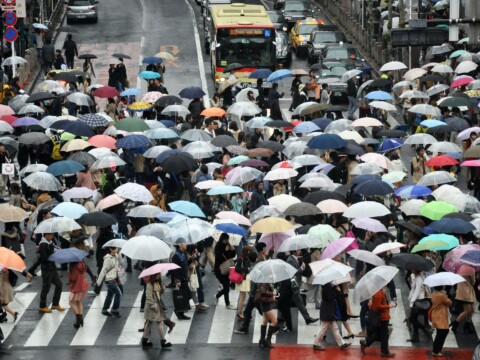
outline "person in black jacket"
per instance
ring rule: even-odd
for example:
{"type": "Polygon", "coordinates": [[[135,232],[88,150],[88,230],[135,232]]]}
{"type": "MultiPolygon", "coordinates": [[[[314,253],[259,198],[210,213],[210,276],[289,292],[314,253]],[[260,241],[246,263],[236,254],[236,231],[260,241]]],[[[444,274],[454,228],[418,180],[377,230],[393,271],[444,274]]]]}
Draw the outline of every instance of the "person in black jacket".
{"type": "Polygon", "coordinates": [[[68,68],[73,69],[74,67],[74,57],[77,56],[78,58],[78,51],[77,46],[75,42],[72,38],[73,38],[71,34],[67,34],[67,39],[63,45],[63,49],[65,54],[66,62],[66,66],[67,64],[68,68]]]}
{"type": "Polygon", "coordinates": [[[223,294],[225,300],[226,308],[232,310],[236,308],[230,304],[229,297],[230,283],[229,278],[229,274],[222,274],[220,267],[225,262],[230,259],[233,259],[236,255],[235,247],[229,244],[229,235],[226,233],[222,233],[215,247],[215,265],[214,269],[215,271],[215,275],[221,284],[222,288],[214,297],[214,301],[217,306],[218,300],[223,294]]]}
{"type": "Polygon", "coordinates": [[[352,78],[347,81],[347,95],[349,103],[348,118],[350,120],[355,120],[355,113],[358,108],[357,91],[357,87],[355,82],[352,78]]]}
{"type": "Polygon", "coordinates": [[[258,179],[255,183],[255,190],[252,194],[250,201],[249,209],[250,213],[251,213],[256,210],[263,205],[268,205],[268,202],[263,192],[263,190],[264,186],[262,181],[258,179]]]}
{"type": "MultiPolygon", "coordinates": [[[[190,294],[190,289],[188,283],[188,268],[190,261],[188,255],[186,251],[187,247],[186,240],[184,244],[180,239],[178,241],[177,250],[172,258],[172,262],[180,267],[179,269],[171,270],[173,276],[175,281],[176,287],[182,290],[186,294],[190,294]]],[[[175,309],[175,314],[179,320],[189,320],[191,317],[186,316],[183,311],[175,309]]]]}
{"type": "Polygon", "coordinates": [[[199,98],[194,98],[190,103],[188,107],[188,109],[192,115],[194,120],[196,121],[200,120],[201,117],[200,114],[204,109],[205,111],[205,107],[202,100],[199,98]]]}
{"type": "Polygon", "coordinates": [[[52,233],[45,233],[39,244],[39,254],[41,263],[42,281],[43,279],[40,300],[39,312],[44,313],[50,313],[54,310],[61,311],[66,310],[59,305],[62,289],[62,283],[56,268],[55,262],[49,260],[49,258],[55,251],[55,247],[52,242],[54,234],[52,233]],[[55,286],[51,309],[47,307],[46,299],[49,291],[52,284],[56,285],[55,286]]]}
{"type": "Polygon", "coordinates": [[[280,93],[277,91],[278,87],[278,83],[272,83],[272,88],[269,92],[268,98],[268,102],[270,109],[270,117],[275,120],[283,120],[283,116],[281,112],[279,101],[279,99],[283,97],[285,93],[280,93]]]}

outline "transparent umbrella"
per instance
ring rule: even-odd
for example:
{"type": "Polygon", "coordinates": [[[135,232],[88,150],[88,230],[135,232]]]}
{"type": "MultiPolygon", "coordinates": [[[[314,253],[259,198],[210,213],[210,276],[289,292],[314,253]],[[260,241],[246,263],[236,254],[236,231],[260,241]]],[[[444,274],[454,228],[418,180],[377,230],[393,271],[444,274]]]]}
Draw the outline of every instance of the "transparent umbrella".
{"type": "Polygon", "coordinates": [[[372,296],[388,284],[394,277],[398,273],[398,269],[391,266],[383,265],[375,268],[366,273],[357,283],[355,287],[354,297],[355,301],[360,302],[370,299],[372,296]]]}
{"type": "Polygon", "coordinates": [[[213,231],[211,224],[203,220],[186,218],[181,216],[177,216],[167,224],[172,228],[171,234],[165,240],[174,244],[186,243],[189,244],[194,244],[206,238],[211,236],[213,231]]]}
{"type": "Polygon", "coordinates": [[[291,279],[296,274],[297,270],[292,266],[283,260],[276,259],[274,260],[267,260],[256,264],[250,273],[250,279],[255,283],[267,283],[272,284],[291,279]]]}
{"type": "Polygon", "coordinates": [[[417,183],[417,185],[430,186],[452,183],[456,182],[457,180],[454,176],[449,173],[445,171],[435,171],[427,174],[423,176],[420,179],[417,183]]]}
{"type": "Polygon", "coordinates": [[[283,216],[282,212],[274,206],[268,205],[263,205],[257,209],[250,214],[250,221],[252,224],[259,220],[269,216],[276,217],[278,217],[283,216]]]}
{"type": "Polygon", "coordinates": [[[61,188],[61,183],[52,175],[48,173],[44,172],[37,172],[29,175],[22,180],[30,187],[35,190],[57,191],[61,188]]]}
{"type": "Polygon", "coordinates": [[[165,241],[170,236],[172,232],[172,228],[165,224],[155,223],[147,225],[139,229],[136,235],[138,236],[142,235],[153,236],[165,241]]]}
{"type": "Polygon", "coordinates": [[[172,251],[169,245],[165,242],[153,236],[147,236],[143,235],[141,236],[137,236],[130,238],[127,242],[122,248],[121,253],[131,258],[136,260],[151,261],[157,261],[165,259],[168,259],[172,251]]]}

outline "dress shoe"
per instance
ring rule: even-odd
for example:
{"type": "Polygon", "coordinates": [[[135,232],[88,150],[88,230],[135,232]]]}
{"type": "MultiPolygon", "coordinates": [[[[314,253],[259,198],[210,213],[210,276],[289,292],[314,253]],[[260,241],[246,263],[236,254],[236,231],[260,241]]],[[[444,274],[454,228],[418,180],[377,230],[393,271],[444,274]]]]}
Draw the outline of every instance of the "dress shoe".
{"type": "Polygon", "coordinates": [[[351,346],[351,343],[345,343],[339,347],[342,349],[345,349],[351,346]]]}
{"type": "Polygon", "coordinates": [[[65,308],[62,307],[58,305],[55,305],[51,307],[52,310],[56,310],[61,312],[65,311],[65,308]]]}
{"type": "Polygon", "coordinates": [[[363,355],[365,354],[366,344],[365,340],[360,340],[360,344],[361,352],[363,355]]]}
{"type": "Polygon", "coordinates": [[[208,310],[201,305],[199,304],[195,306],[195,312],[198,313],[206,313],[207,311],[208,310]]]}
{"type": "Polygon", "coordinates": [[[172,344],[168,342],[164,339],[162,340],[161,341],[161,348],[163,349],[167,348],[171,348],[172,346],[172,344]]]}
{"type": "Polygon", "coordinates": [[[153,344],[148,338],[142,337],[142,341],[141,343],[142,347],[152,347],[153,345],[153,344]]]}
{"type": "Polygon", "coordinates": [[[381,353],[381,357],[395,357],[395,354],[393,353],[388,352],[390,353],[381,353]]]}
{"type": "Polygon", "coordinates": [[[109,317],[113,315],[107,310],[103,310],[102,313],[103,315],[108,316],[109,316],[109,317]]]}
{"type": "Polygon", "coordinates": [[[51,313],[52,311],[51,309],[47,308],[39,308],[38,311],[42,313],[51,313]]]}
{"type": "Polygon", "coordinates": [[[119,318],[121,317],[121,314],[117,311],[111,311],[111,314],[116,317],[119,318]]]}
{"type": "Polygon", "coordinates": [[[325,348],[321,346],[317,345],[313,345],[313,349],[316,350],[320,350],[318,351],[325,350],[325,348]]]}
{"type": "Polygon", "coordinates": [[[306,324],[308,325],[316,322],[319,321],[319,318],[310,318],[306,320],[306,324]]]}
{"type": "Polygon", "coordinates": [[[185,315],[179,315],[178,318],[180,320],[189,320],[192,318],[185,315]]]}
{"type": "Polygon", "coordinates": [[[344,335],[343,339],[347,339],[354,338],[355,335],[353,334],[345,336],[344,335]]]}

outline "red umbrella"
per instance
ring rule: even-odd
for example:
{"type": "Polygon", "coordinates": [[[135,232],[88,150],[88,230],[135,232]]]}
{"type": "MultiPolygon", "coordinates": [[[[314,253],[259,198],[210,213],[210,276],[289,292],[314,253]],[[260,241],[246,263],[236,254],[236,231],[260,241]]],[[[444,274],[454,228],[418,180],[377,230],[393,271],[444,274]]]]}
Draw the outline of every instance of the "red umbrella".
{"type": "Polygon", "coordinates": [[[289,131],[293,130],[294,127],[302,123],[302,121],[298,120],[293,120],[292,122],[291,120],[292,126],[290,127],[285,127],[284,129],[285,131],[289,131]]]}
{"type": "Polygon", "coordinates": [[[111,98],[115,97],[120,96],[120,94],[114,87],[108,86],[103,86],[94,91],[94,95],[95,97],[104,98],[111,98]]]}
{"type": "Polygon", "coordinates": [[[10,124],[11,125],[14,121],[18,119],[18,118],[12,115],[2,115],[1,117],[0,115],[0,120],[2,120],[10,124]]]}
{"type": "Polygon", "coordinates": [[[469,77],[465,77],[458,79],[453,82],[450,87],[451,88],[453,89],[454,88],[468,85],[469,84],[473,81],[473,78],[469,77]]]}
{"type": "Polygon", "coordinates": [[[88,139],[88,142],[92,145],[98,148],[102,147],[105,148],[112,149],[110,150],[116,149],[115,142],[117,141],[114,138],[106,135],[95,135],[88,139]]]}
{"type": "Polygon", "coordinates": [[[455,159],[451,157],[440,155],[442,156],[437,156],[433,158],[432,158],[425,163],[426,166],[441,167],[445,166],[456,165],[460,163],[455,159]]]}

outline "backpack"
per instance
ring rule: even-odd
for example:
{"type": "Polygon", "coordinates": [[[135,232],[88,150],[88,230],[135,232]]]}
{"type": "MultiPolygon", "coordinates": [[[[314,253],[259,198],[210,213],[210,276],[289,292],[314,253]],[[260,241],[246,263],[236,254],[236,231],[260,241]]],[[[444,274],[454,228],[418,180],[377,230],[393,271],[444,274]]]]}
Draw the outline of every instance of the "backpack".
{"type": "Polygon", "coordinates": [[[55,142],[52,138],[51,140],[53,144],[54,145],[52,149],[51,158],[56,161],[64,159],[60,152],[60,143],[55,142]]]}

